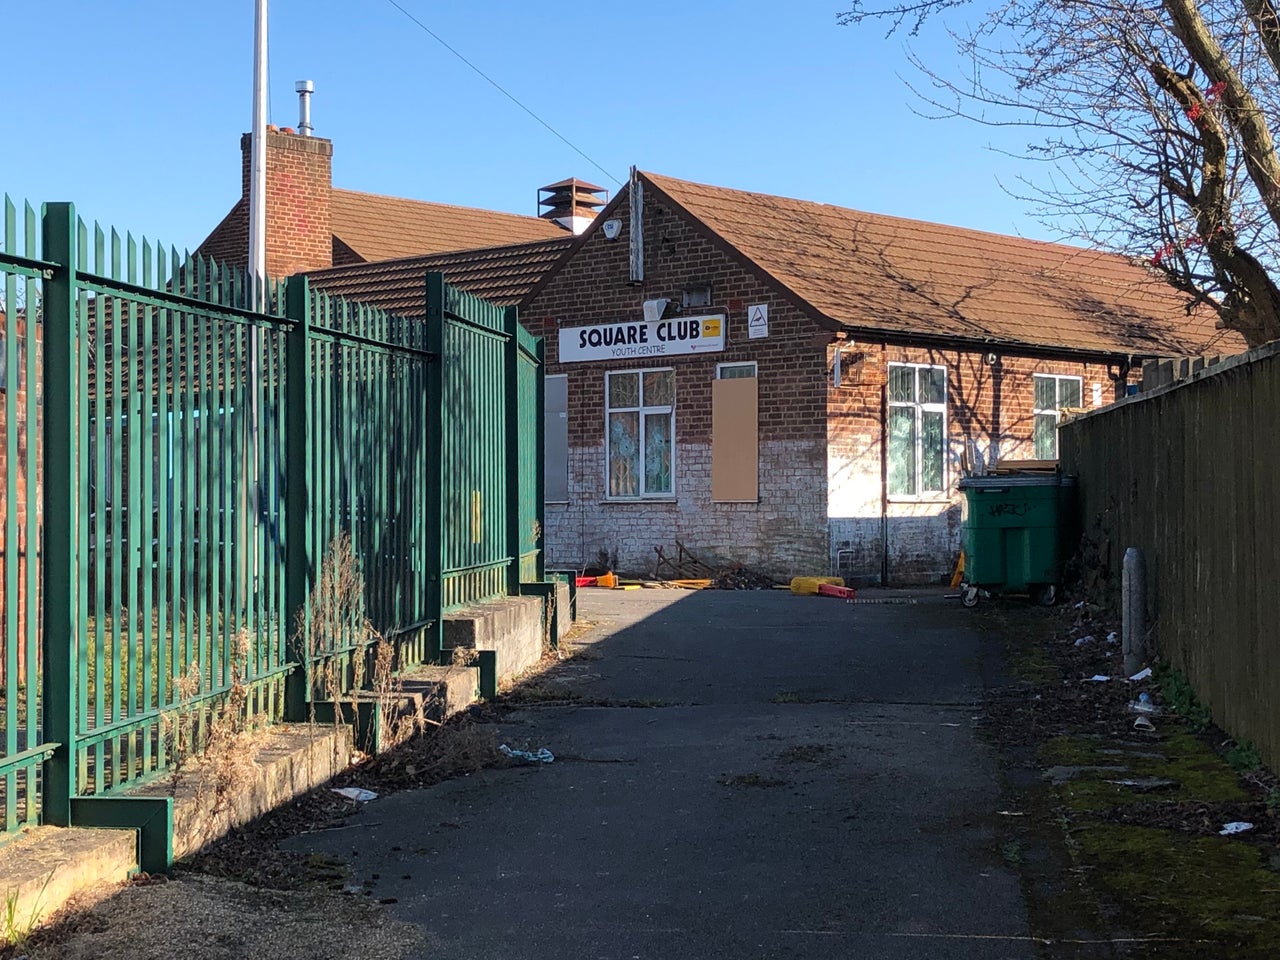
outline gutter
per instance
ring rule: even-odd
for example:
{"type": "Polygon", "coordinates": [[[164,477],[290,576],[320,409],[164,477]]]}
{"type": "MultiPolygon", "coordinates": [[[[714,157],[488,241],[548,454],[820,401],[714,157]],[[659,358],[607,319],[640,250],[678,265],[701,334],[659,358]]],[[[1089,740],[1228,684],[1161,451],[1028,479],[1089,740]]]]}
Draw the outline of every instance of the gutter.
{"type": "Polygon", "coordinates": [[[1085,360],[1101,363],[1114,363],[1119,358],[1133,366],[1141,365],[1141,361],[1167,359],[1191,355],[1185,352],[1145,353],[1124,349],[1104,350],[1043,345],[991,337],[979,338],[940,334],[918,333],[842,323],[839,330],[854,340],[872,338],[897,346],[925,346],[974,349],[984,352],[994,350],[1009,355],[1025,355],[1038,358],[1058,358],[1085,360]]]}

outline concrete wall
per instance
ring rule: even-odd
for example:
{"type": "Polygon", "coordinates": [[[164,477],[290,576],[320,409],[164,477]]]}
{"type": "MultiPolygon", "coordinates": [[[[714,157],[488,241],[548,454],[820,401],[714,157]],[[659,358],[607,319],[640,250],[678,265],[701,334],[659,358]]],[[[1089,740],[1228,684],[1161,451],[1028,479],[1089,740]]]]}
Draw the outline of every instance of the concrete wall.
{"type": "Polygon", "coordinates": [[[1280,435],[1274,420],[1280,405],[1280,346],[1272,345],[1212,367],[1187,382],[1130,398],[1114,408],[1075,420],[1061,430],[1063,464],[1077,476],[1084,536],[1084,573],[1095,597],[1118,596],[1124,551],[1131,546],[1144,550],[1148,574],[1148,612],[1158,653],[1187,675],[1216,721],[1235,737],[1253,741],[1273,770],[1280,762],[1280,629],[1276,624],[1275,599],[1280,593],[1280,512],[1275,479],[1280,469],[1280,435]]]}

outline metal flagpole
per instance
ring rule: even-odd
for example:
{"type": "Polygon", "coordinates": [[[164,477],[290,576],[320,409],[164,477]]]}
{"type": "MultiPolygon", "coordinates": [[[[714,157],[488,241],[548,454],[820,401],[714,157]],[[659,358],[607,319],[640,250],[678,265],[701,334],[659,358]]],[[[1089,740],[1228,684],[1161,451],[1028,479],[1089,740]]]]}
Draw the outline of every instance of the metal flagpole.
{"type": "MultiPolygon", "coordinates": [[[[249,211],[249,284],[252,310],[264,313],[268,308],[265,238],[266,226],[266,165],[267,49],[268,37],[267,0],[255,0],[254,60],[249,211]]],[[[261,329],[255,321],[248,329],[249,346],[246,371],[247,419],[245,426],[245,452],[242,465],[243,542],[241,550],[241,577],[249,580],[243,600],[256,608],[259,582],[259,555],[261,528],[259,425],[260,421],[261,375],[261,329]]]]}

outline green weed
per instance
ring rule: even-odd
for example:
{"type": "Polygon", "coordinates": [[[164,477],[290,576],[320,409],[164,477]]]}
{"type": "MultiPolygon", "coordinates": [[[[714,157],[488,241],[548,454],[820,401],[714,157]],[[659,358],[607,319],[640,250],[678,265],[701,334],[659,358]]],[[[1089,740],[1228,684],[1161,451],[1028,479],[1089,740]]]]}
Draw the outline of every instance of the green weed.
{"type": "Polygon", "coordinates": [[[1262,757],[1256,746],[1248,740],[1234,742],[1230,749],[1225,753],[1225,760],[1232,769],[1239,773],[1248,773],[1260,768],[1263,764],[1262,757]]]}
{"type": "Polygon", "coordinates": [[[43,909],[45,892],[53,876],[52,870],[46,877],[31,906],[29,914],[24,914],[20,909],[20,894],[18,889],[12,889],[6,894],[3,907],[0,911],[0,941],[16,950],[21,950],[27,942],[38,923],[43,909]]]}
{"type": "Polygon", "coordinates": [[[1165,664],[1158,668],[1157,679],[1164,702],[1176,712],[1187,720],[1194,730],[1201,733],[1211,725],[1212,718],[1208,709],[1199,699],[1187,676],[1165,664]]]}

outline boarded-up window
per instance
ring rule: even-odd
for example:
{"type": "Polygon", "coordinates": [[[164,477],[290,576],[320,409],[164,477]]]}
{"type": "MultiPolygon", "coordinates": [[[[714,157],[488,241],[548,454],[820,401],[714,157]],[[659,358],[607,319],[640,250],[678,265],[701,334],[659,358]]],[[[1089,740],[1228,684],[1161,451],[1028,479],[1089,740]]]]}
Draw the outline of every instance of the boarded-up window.
{"type": "Polygon", "coordinates": [[[546,502],[568,502],[568,422],[567,418],[568,378],[565,374],[545,377],[544,397],[545,442],[544,459],[544,498],[546,502]]]}
{"type": "Polygon", "coordinates": [[[712,500],[724,502],[758,502],[758,382],[754,364],[721,364],[717,372],[717,380],[713,383],[712,438],[712,500]]]}

